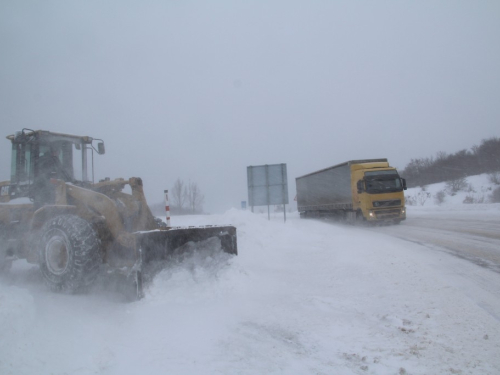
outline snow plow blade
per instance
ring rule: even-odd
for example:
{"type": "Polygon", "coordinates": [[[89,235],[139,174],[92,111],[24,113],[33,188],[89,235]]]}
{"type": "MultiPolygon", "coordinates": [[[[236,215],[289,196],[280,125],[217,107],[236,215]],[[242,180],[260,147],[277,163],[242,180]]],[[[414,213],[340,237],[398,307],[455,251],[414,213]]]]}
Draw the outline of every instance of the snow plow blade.
{"type": "Polygon", "coordinates": [[[138,232],[134,233],[136,248],[132,251],[123,251],[127,249],[117,245],[116,251],[108,253],[108,263],[110,270],[111,278],[108,282],[116,287],[116,291],[123,295],[128,302],[140,299],[144,296],[143,285],[152,281],[156,274],[177,261],[185,254],[189,255],[192,251],[199,252],[205,251],[209,254],[220,250],[228,254],[237,255],[237,243],[236,228],[232,226],[203,226],[199,227],[182,227],[138,232]]]}
{"type": "Polygon", "coordinates": [[[214,237],[218,238],[220,241],[221,250],[227,253],[237,255],[237,247],[236,228],[233,226],[204,226],[200,227],[173,228],[166,230],[159,230],[147,232],[142,232],[137,234],[138,245],[141,250],[142,262],[143,266],[155,261],[164,261],[169,259],[169,257],[180,252],[182,247],[190,242],[198,243],[214,237]]]}
{"type": "Polygon", "coordinates": [[[228,254],[237,255],[237,245],[236,228],[233,226],[205,226],[201,227],[170,228],[163,230],[158,230],[135,233],[138,252],[140,259],[132,269],[135,272],[127,272],[127,279],[133,278],[132,283],[126,281],[123,285],[122,292],[129,301],[140,299],[144,296],[143,289],[143,285],[149,283],[154,277],[158,273],[166,266],[184,253],[188,253],[193,247],[189,245],[194,245],[196,251],[209,251],[218,250],[220,240],[220,250],[228,254]]]}

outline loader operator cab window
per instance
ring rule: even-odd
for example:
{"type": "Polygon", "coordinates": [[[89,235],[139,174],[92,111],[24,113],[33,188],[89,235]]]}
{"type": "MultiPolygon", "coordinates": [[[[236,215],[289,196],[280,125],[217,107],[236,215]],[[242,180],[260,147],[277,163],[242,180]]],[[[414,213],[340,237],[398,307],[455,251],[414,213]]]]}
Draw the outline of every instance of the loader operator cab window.
{"type": "Polygon", "coordinates": [[[72,143],[72,156],[73,154],[72,169],[74,178],[78,183],[82,183],[84,184],[89,181],[88,174],[87,170],[88,166],[93,166],[93,155],[88,145],[81,143],[72,143]],[[87,168],[83,168],[86,164],[87,168]]]}
{"type": "Polygon", "coordinates": [[[12,147],[11,168],[11,176],[10,180],[14,183],[22,185],[26,185],[32,182],[33,177],[34,161],[31,156],[32,156],[32,149],[31,145],[27,144],[17,143],[13,143],[12,147]]]}
{"type": "Polygon", "coordinates": [[[71,145],[66,142],[55,142],[48,145],[40,145],[39,149],[38,168],[38,172],[36,177],[48,179],[53,178],[60,179],[68,182],[73,181],[72,154],[71,145]]]}
{"type": "Polygon", "coordinates": [[[31,195],[34,201],[36,207],[41,207],[42,205],[55,203],[55,186],[49,181],[52,179],[57,179],[69,182],[73,181],[72,170],[72,153],[71,144],[67,142],[55,142],[48,144],[40,144],[38,148],[38,157],[36,161],[35,176],[31,195]]]}

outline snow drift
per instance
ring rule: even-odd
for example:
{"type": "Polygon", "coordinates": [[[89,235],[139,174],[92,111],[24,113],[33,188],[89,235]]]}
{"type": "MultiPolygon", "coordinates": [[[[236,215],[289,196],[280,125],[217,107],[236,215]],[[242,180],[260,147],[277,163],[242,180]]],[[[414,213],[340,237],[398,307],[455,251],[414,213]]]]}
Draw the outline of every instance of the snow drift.
{"type": "Polygon", "coordinates": [[[461,259],[367,229],[311,220],[300,220],[296,214],[289,215],[285,224],[280,216],[271,218],[233,209],[221,215],[172,218],[176,225],[231,224],[238,228],[239,257],[216,252],[188,256],[159,273],[147,290],[144,300],[128,304],[121,302],[106,290],[96,290],[88,295],[62,295],[48,292],[34,267],[16,263],[9,274],[0,281],[0,373],[17,375],[62,374],[391,374],[500,374],[500,275],[461,259]]]}

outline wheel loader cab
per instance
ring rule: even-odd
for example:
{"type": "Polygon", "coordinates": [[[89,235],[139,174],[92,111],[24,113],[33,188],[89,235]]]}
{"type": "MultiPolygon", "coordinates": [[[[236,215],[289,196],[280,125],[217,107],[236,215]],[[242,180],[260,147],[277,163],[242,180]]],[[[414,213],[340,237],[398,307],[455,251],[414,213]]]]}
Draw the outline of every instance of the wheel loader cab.
{"type": "MultiPolygon", "coordinates": [[[[50,179],[56,179],[73,183],[80,186],[89,186],[91,182],[88,175],[88,165],[92,163],[94,149],[92,145],[93,138],[88,137],[81,137],[44,131],[28,131],[23,131],[7,137],[12,143],[11,174],[9,194],[11,199],[27,197],[35,201],[42,199],[53,200],[49,197],[51,188],[50,179]]],[[[104,153],[104,144],[100,142],[96,151],[100,154],[104,153]]]]}

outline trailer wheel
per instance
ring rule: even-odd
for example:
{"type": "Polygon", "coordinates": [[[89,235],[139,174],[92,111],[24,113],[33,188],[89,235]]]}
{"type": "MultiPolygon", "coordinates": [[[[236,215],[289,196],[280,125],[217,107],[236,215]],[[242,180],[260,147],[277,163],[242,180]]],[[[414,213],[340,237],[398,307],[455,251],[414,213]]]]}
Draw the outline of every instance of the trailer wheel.
{"type": "Polygon", "coordinates": [[[97,276],[101,262],[100,251],[100,242],[92,226],[86,220],[74,215],[62,215],[49,220],[42,229],[39,245],[39,252],[40,270],[46,282],[52,290],[56,291],[73,293],[82,291],[92,283],[97,276]]]}

